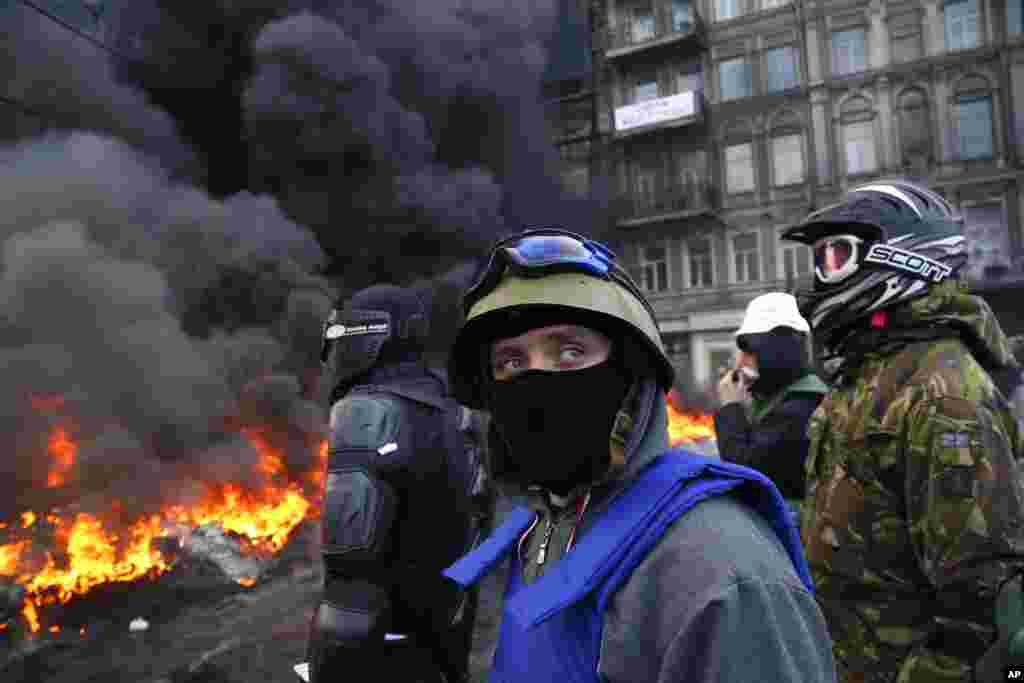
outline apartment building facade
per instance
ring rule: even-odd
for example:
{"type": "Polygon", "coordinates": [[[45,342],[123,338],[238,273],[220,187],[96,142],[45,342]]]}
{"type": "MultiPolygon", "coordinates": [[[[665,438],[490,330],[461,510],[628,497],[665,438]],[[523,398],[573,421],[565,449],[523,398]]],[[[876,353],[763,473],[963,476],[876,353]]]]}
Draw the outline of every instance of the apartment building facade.
{"type": "Polygon", "coordinates": [[[577,126],[589,135],[587,144],[573,147],[564,125],[556,131],[570,184],[585,192],[585,179],[607,174],[614,197],[617,248],[658,311],[667,346],[682,377],[699,385],[713,381],[734,350],[732,335],[749,300],[766,291],[791,290],[811,275],[809,249],[780,241],[780,232],[815,208],[835,201],[847,186],[871,179],[896,175],[922,180],[941,192],[967,215],[971,284],[993,302],[1010,332],[1024,332],[1024,317],[1011,302],[1024,291],[1021,172],[1024,155],[1024,13],[1021,0],[593,0],[579,11],[588,11],[594,57],[591,84],[596,132],[577,126]]]}
{"type": "MultiPolygon", "coordinates": [[[[11,26],[16,12],[35,13],[46,17],[45,21],[60,22],[73,29],[100,41],[104,40],[104,24],[105,0],[35,0],[30,5],[17,0],[0,0],[0,42],[2,42],[5,17],[11,26]]],[[[31,92],[12,91],[8,82],[6,89],[0,86],[0,143],[15,140],[42,133],[51,128],[56,118],[72,116],[74,112],[56,112],[31,101],[31,92]]],[[[68,31],[67,40],[77,40],[76,36],[68,31]]]]}

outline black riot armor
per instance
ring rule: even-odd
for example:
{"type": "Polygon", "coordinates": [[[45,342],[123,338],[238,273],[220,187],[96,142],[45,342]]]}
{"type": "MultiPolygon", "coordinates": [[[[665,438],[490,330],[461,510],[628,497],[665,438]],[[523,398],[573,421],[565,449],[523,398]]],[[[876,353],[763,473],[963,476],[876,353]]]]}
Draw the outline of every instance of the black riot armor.
{"type": "Polygon", "coordinates": [[[313,618],[309,648],[311,683],[346,680],[355,672],[367,679],[434,682],[466,680],[477,594],[462,592],[440,572],[472,548],[488,533],[493,501],[484,477],[482,416],[450,399],[444,374],[427,367],[421,357],[428,324],[424,306],[410,290],[381,284],[363,291],[332,312],[324,328],[323,360],[332,384],[329,447],[322,519],[325,579],[323,599],[313,618]]]}

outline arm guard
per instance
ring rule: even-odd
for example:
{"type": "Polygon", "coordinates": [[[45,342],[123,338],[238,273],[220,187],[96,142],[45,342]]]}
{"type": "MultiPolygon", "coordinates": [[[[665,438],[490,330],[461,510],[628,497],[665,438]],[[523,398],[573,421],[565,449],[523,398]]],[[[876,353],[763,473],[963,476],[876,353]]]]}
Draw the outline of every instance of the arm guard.
{"type": "Polygon", "coordinates": [[[379,583],[389,564],[388,559],[393,541],[393,531],[398,509],[398,497],[395,491],[378,473],[381,456],[393,441],[401,415],[398,407],[390,399],[355,395],[338,402],[331,411],[330,434],[322,520],[322,550],[328,574],[353,579],[366,579],[379,583]]]}
{"type": "Polygon", "coordinates": [[[325,586],[325,596],[313,616],[308,647],[308,656],[310,664],[310,683],[340,680],[347,671],[372,671],[383,656],[386,626],[390,609],[390,601],[386,590],[369,582],[327,578],[325,586]]]}

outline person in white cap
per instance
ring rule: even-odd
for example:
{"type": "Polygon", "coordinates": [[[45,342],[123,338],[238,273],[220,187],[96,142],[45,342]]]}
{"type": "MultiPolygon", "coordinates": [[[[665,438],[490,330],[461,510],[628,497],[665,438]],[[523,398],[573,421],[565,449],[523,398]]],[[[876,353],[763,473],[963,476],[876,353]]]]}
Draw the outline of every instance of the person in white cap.
{"type": "Polygon", "coordinates": [[[756,297],[748,306],[741,326],[735,335],[738,350],[734,367],[722,377],[718,389],[721,406],[714,419],[720,457],[724,460],[756,469],[772,480],[799,520],[799,501],[804,495],[804,464],[808,451],[807,427],[811,415],[829,389],[810,366],[807,348],[808,322],[801,316],[794,296],[781,292],[773,292],[756,297]]]}

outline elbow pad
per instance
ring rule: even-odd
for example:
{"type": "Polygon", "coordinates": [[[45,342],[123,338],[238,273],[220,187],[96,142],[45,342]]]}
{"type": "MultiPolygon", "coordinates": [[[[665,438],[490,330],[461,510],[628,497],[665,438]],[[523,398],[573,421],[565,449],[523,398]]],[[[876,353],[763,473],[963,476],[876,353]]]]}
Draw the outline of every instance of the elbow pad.
{"type": "Polygon", "coordinates": [[[394,489],[380,474],[381,449],[386,450],[400,422],[398,407],[393,400],[359,396],[345,398],[332,408],[322,519],[322,551],[328,571],[353,579],[379,579],[382,571],[386,569],[393,539],[392,529],[398,512],[398,497],[394,489]]]}
{"type": "Polygon", "coordinates": [[[392,532],[397,510],[397,496],[391,486],[359,465],[329,471],[326,478],[322,522],[322,554],[329,573],[352,579],[379,579],[381,572],[387,569],[392,540],[392,532]]]}

